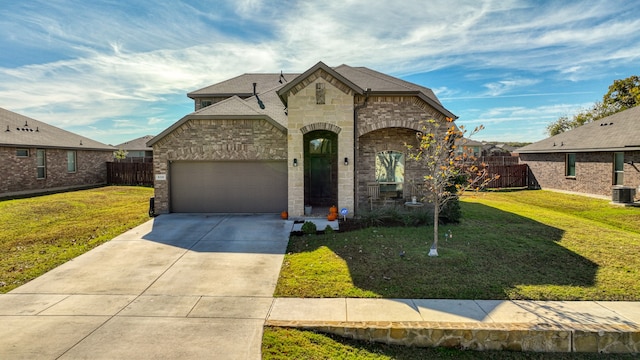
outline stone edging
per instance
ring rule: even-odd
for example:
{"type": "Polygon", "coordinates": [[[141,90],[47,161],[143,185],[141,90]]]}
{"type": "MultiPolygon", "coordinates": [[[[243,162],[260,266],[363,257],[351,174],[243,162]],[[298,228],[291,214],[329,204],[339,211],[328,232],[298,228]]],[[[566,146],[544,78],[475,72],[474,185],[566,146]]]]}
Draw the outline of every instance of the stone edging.
{"type": "Polygon", "coordinates": [[[291,321],[267,320],[265,326],[296,328],[334,334],[353,339],[410,346],[427,347],[453,347],[474,350],[499,350],[545,352],[587,352],[610,353],[640,353],[640,327],[626,324],[543,324],[521,323],[486,323],[470,322],[466,323],[428,322],[353,322],[331,321],[291,321]]]}

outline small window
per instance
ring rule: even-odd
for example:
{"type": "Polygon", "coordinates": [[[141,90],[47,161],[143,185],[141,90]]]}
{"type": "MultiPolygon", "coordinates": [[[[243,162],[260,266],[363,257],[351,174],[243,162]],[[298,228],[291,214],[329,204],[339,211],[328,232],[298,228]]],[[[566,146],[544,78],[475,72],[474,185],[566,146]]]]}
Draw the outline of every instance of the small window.
{"type": "Polygon", "coordinates": [[[37,154],[37,179],[45,179],[46,177],[46,154],[44,149],[38,149],[36,150],[37,154]]]}
{"type": "Polygon", "coordinates": [[[201,100],[201,108],[204,108],[209,106],[212,105],[212,100],[201,100]]]}
{"type": "Polygon", "coordinates": [[[318,139],[314,139],[309,142],[309,153],[312,154],[332,154],[332,148],[331,139],[323,138],[316,138],[318,139]]]}
{"type": "Polygon", "coordinates": [[[17,149],[16,153],[17,157],[29,157],[29,150],[27,149],[17,149]]]}
{"type": "Polygon", "coordinates": [[[615,152],[614,155],[613,178],[613,185],[624,185],[624,152],[615,152]]]}
{"type": "Polygon", "coordinates": [[[76,171],[76,151],[72,150],[68,150],[70,151],[67,151],[67,172],[71,173],[75,173],[76,171]]]}
{"type": "Polygon", "coordinates": [[[405,155],[401,152],[389,150],[376,153],[375,170],[376,181],[380,184],[380,192],[396,193],[395,195],[401,196],[404,182],[404,171],[405,155]]]}
{"type": "Polygon", "coordinates": [[[570,154],[566,154],[565,175],[565,176],[570,177],[575,177],[576,175],[575,162],[576,164],[576,154],[574,153],[568,153],[570,154]]]}
{"type": "Polygon", "coordinates": [[[323,83],[317,83],[316,86],[316,103],[319,104],[325,104],[325,84],[323,83]]]}

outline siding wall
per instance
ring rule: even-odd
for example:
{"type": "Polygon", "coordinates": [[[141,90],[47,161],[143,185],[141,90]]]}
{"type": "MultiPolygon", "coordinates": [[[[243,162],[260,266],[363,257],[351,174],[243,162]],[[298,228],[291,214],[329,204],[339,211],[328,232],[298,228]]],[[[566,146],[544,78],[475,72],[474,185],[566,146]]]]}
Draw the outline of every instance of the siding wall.
{"type": "MultiPolygon", "coordinates": [[[[565,153],[529,154],[520,154],[520,162],[528,164],[535,179],[542,189],[553,189],[577,192],[581,193],[608,196],[612,195],[614,152],[592,152],[590,153],[576,153],[575,178],[565,177],[565,153]]],[[[624,185],[636,188],[640,187],[640,151],[625,152],[624,179],[624,185]],[[627,164],[631,161],[635,162],[634,165],[627,164]]]]}

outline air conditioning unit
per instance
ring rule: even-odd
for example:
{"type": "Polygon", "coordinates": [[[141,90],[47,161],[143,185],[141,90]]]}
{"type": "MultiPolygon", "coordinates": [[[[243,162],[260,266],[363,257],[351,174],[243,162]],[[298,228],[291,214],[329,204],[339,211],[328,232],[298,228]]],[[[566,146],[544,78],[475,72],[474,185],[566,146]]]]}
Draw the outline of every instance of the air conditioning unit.
{"type": "Polygon", "coordinates": [[[634,188],[625,186],[615,186],[612,190],[612,201],[616,203],[634,203],[635,190],[634,188]]]}

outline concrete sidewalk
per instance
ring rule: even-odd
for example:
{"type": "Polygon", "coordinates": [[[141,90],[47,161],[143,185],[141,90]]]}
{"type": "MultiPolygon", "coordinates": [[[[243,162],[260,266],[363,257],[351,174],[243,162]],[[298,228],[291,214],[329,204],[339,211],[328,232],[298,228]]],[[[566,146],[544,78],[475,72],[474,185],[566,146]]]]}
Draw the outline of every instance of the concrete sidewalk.
{"type": "Polygon", "coordinates": [[[266,325],[287,326],[314,329],[369,341],[426,346],[452,346],[483,350],[511,350],[530,351],[640,353],[640,303],[636,302],[560,301],[450,300],[402,299],[355,299],[349,298],[315,299],[279,298],[274,300],[266,325]]]}

